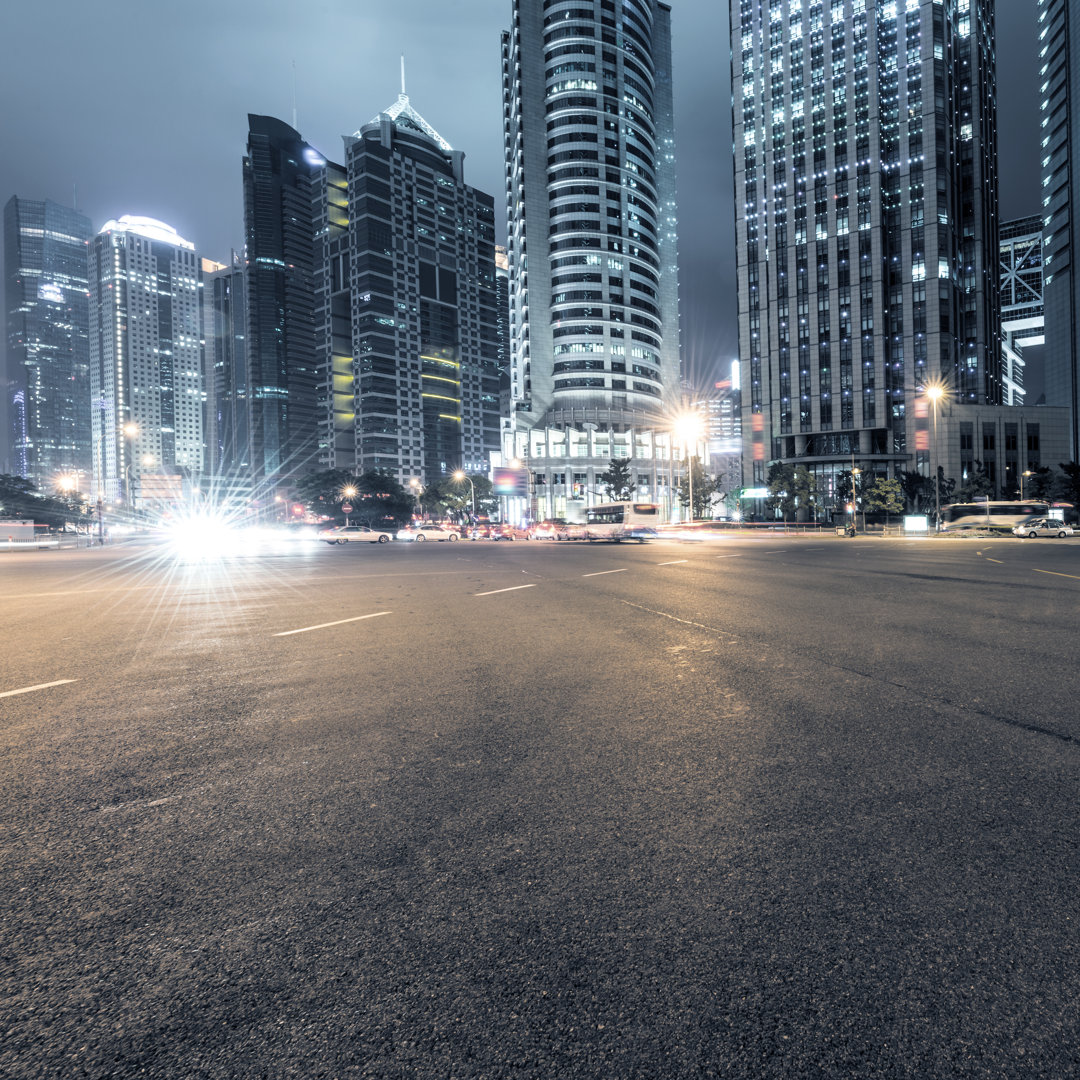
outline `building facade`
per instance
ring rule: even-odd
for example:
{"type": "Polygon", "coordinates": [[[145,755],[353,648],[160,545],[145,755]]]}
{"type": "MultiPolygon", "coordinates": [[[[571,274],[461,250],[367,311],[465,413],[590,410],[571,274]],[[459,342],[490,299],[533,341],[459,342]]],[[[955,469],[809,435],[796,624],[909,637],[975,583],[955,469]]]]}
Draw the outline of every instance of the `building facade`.
{"type": "Polygon", "coordinates": [[[304,141],[295,129],[273,117],[250,115],[247,153],[243,160],[247,321],[250,463],[255,488],[268,490],[319,469],[318,439],[320,427],[319,395],[322,381],[315,336],[313,181],[326,164],[324,156],[304,141]]]}
{"type": "Polygon", "coordinates": [[[319,267],[316,276],[317,337],[323,362],[321,459],[328,467],[386,471],[405,485],[433,485],[458,470],[486,475],[499,444],[499,353],[493,198],[464,183],[464,153],[455,150],[416,112],[403,90],[395,104],[345,140],[346,168],[327,165],[317,179],[316,238],[319,267]]]}
{"type": "Polygon", "coordinates": [[[763,486],[773,462],[806,466],[827,503],[840,473],[856,464],[868,476],[930,471],[935,448],[915,406],[926,386],[943,382],[954,406],[998,405],[1003,400],[999,319],[994,22],[993,0],[730,0],[740,349],[746,484],[763,486]]]}
{"type": "Polygon", "coordinates": [[[517,512],[528,517],[579,516],[587,504],[603,500],[601,476],[613,457],[630,457],[639,496],[670,500],[673,415],[681,404],[673,110],[669,5],[651,0],[512,0],[512,27],[502,38],[509,275],[511,412],[504,440],[504,459],[522,462],[529,473],[529,497],[517,512]]]}
{"type": "Polygon", "coordinates": [[[1080,460],[1080,15],[1073,0],[1038,0],[1042,148],[1043,234],[1043,256],[1045,319],[1045,383],[1047,403],[1070,409],[1070,460],[1080,460]]]}
{"type": "Polygon", "coordinates": [[[93,496],[105,503],[144,508],[161,498],[176,497],[182,484],[198,482],[202,472],[204,387],[202,369],[200,261],[193,245],[165,223],[146,217],[125,216],[107,223],[90,245],[90,383],[93,448],[93,496]]]}
{"type": "Polygon", "coordinates": [[[203,273],[203,329],[206,400],[206,472],[214,479],[217,491],[230,491],[238,487],[250,488],[250,403],[248,377],[250,373],[247,354],[247,323],[246,270],[241,259],[234,252],[231,264],[203,273]]]}
{"type": "Polygon", "coordinates": [[[7,420],[0,441],[0,454],[5,470],[34,481],[41,490],[54,490],[62,477],[65,487],[88,491],[91,463],[91,441],[89,359],[88,246],[92,233],[90,220],[75,210],[50,201],[27,200],[15,196],[5,204],[4,219],[6,364],[3,380],[7,420]]]}
{"type": "Polygon", "coordinates": [[[1026,366],[1024,347],[1037,346],[1044,344],[1044,318],[1042,256],[1042,218],[1035,216],[1002,223],[1000,230],[1000,274],[1003,364],[1002,377],[1004,405],[1023,405],[1026,395],[1024,372],[1026,366]]]}

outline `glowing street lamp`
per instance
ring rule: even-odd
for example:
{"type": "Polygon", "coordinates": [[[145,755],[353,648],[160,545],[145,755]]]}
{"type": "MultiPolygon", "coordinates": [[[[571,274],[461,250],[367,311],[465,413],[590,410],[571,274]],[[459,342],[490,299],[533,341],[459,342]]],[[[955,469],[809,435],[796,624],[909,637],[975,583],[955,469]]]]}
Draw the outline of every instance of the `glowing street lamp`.
{"type": "Polygon", "coordinates": [[[414,497],[416,501],[417,516],[422,518],[422,509],[420,499],[423,488],[419,479],[415,477],[409,479],[409,486],[413,491],[414,497]]]}
{"type": "Polygon", "coordinates": [[[939,402],[948,394],[944,383],[937,379],[924,385],[923,392],[932,405],[933,413],[933,452],[931,456],[931,466],[934,472],[935,490],[935,531],[940,528],[940,494],[939,467],[937,463],[938,441],[937,429],[938,425],[938,412],[939,402]]]}
{"type": "Polygon", "coordinates": [[[342,501],[342,510],[345,516],[345,526],[349,527],[349,512],[351,512],[351,500],[357,496],[357,488],[352,485],[346,485],[341,489],[340,494],[342,501]]]}
{"type": "Polygon", "coordinates": [[[672,430],[681,443],[687,456],[688,491],[690,520],[694,521],[693,474],[693,462],[689,457],[689,447],[694,446],[694,461],[697,455],[697,445],[703,434],[702,418],[699,412],[691,409],[682,413],[675,418],[672,430]]]}
{"type": "Polygon", "coordinates": [[[472,480],[464,470],[456,470],[452,475],[453,479],[459,483],[464,480],[468,481],[470,487],[472,514],[474,521],[476,516],[475,488],[472,480]]]}
{"type": "Polygon", "coordinates": [[[1034,471],[1030,470],[1024,470],[1020,476],[1020,498],[1022,502],[1024,498],[1024,478],[1034,475],[1034,471]]]}

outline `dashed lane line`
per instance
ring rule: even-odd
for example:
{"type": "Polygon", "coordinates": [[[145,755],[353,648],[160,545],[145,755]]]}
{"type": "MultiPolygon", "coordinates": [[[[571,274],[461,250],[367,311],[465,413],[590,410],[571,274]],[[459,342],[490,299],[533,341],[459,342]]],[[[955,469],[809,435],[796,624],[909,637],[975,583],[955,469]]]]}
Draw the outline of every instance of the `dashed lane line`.
{"type": "Polygon", "coordinates": [[[602,576],[603,575],[622,572],[626,572],[626,568],[622,568],[618,569],[599,572],[595,572],[587,574],[583,574],[582,577],[602,576]]]}
{"type": "Polygon", "coordinates": [[[1080,580],[1080,576],[1056,572],[1042,570],[1037,568],[1033,568],[1035,572],[1068,578],[1075,580],[1080,580]]]}
{"type": "Polygon", "coordinates": [[[78,680],[72,679],[63,679],[43,684],[40,684],[4,692],[0,692],[0,698],[24,694],[74,682],[78,680]]]}
{"type": "Polygon", "coordinates": [[[476,596],[487,596],[512,591],[536,587],[536,583],[527,584],[473,594],[476,596]]]}
{"type": "Polygon", "coordinates": [[[725,554],[716,556],[716,558],[724,559],[725,558],[733,558],[742,557],[742,554],[725,554]]]}
{"type": "Polygon", "coordinates": [[[676,560],[659,563],[655,565],[662,566],[666,566],[670,565],[683,564],[688,562],[690,560],[683,559],[679,560],[676,560]]]}
{"type": "Polygon", "coordinates": [[[287,636],[363,620],[391,614],[388,610],[350,618],[277,633],[271,636],[287,636]]]}

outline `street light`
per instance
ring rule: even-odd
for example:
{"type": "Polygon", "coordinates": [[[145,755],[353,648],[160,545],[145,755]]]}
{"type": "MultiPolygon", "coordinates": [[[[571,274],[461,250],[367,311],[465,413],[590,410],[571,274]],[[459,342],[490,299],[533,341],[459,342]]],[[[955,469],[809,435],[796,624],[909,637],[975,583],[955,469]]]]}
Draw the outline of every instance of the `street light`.
{"type": "Polygon", "coordinates": [[[122,433],[125,439],[124,446],[124,471],[125,477],[124,498],[130,510],[134,510],[134,502],[131,489],[131,444],[139,434],[139,428],[137,424],[129,421],[122,426],[122,433]]]}
{"type": "Polygon", "coordinates": [[[940,492],[939,467],[937,463],[938,443],[938,405],[947,392],[944,383],[938,379],[924,385],[924,394],[931,403],[933,411],[933,452],[931,456],[931,466],[934,472],[935,494],[935,532],[940,528],[940,492]]]}
{"type": "Polygon", "coordinates": [[[1024,470],[1020,476],[1020,498],[1022,502],[1024,499],[1024,478],[1030,476],[1034,475],[1034,471],[1030,470],[1024,470]]]}
{"type": "Polygon", "coordinates": [[[673,426],[673,431],[680,440],[684,449],[684,453],[688,455],[688,448],[691,443],[694,447],[694,459],[687,458],[688,492],[690,521],[694,521],[693,474],[692,466],[697,454],[697,443],[700,439],[702,434],[702,419],[700,413],[696,410],[690,409],[677,416],[673,426]]]}
{"type": "Polygon", "coordinates": [[[349,527],[349,514],[345,512],[344,507],[350,504],[350,500],[356,497],[357,493],[357,488],[352,485],[346,485],[341,490],[340,494],[343,504],[342,509],[345,516],[345,526],[349,527]]]}
{"type": "Polygon", "coordinates": [[[467,480],[470,486],[472,515],[475,522],[476,514],[475,489],[472,480],[464,470],[457,470],[452,475],[453,479],[459,483],[463,480],[467,480]]]}
{"type": "Polygon", "coordinates": [[[409,479],[409,486],[413,491],[416,503],[417,516],[422,519],[422,508],[420,499],[423,488],[419,479],[415,477],[409,479]]]}

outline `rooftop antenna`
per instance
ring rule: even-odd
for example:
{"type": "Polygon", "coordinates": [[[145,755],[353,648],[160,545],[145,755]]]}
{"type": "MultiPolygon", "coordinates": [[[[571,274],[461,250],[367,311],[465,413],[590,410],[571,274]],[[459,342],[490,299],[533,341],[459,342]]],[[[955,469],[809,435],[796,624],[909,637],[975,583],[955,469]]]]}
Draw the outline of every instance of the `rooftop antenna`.
{"type": "Polygon", "coordinates": [[[405,74],[405,58],[403,53],[400,58],[401,76],[401,95],[403,98],[407,97],[406,91],[405,74]]]}
{"type": "Polygon", "coordinates": [[[295,58],[292,61],[292,127],[297,131],[296,81],[296,67],[295,58]]]}

